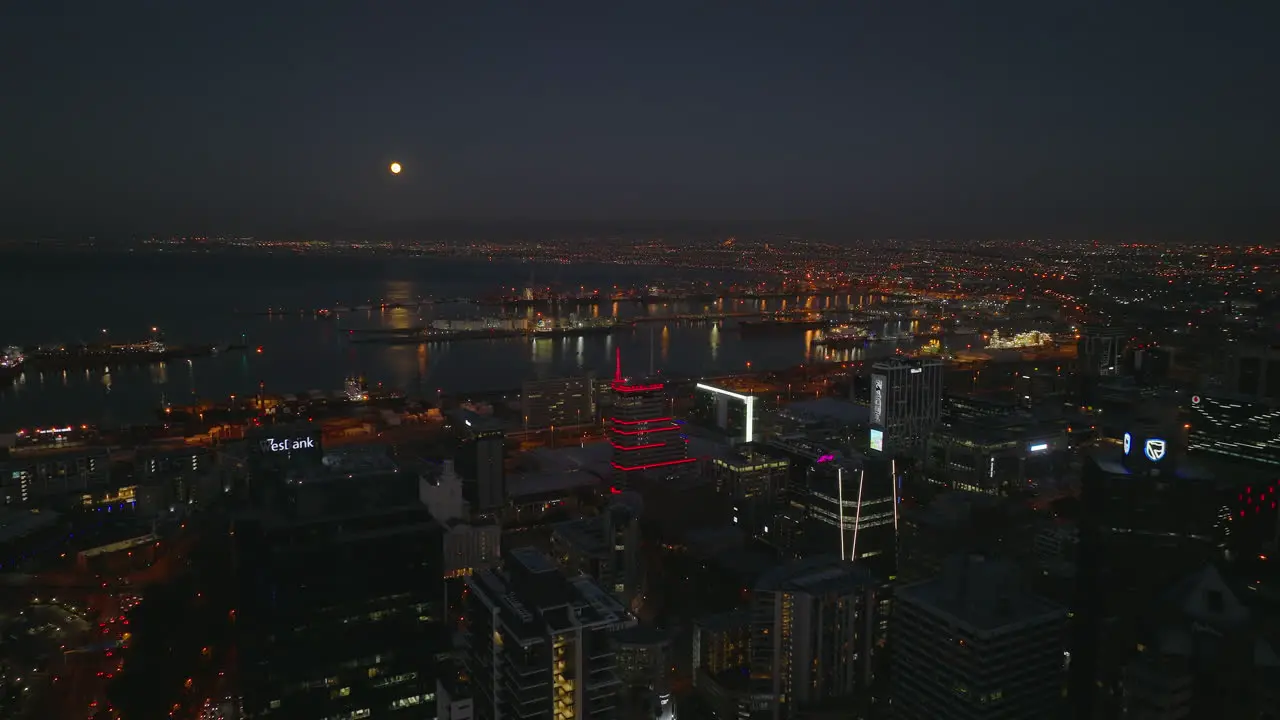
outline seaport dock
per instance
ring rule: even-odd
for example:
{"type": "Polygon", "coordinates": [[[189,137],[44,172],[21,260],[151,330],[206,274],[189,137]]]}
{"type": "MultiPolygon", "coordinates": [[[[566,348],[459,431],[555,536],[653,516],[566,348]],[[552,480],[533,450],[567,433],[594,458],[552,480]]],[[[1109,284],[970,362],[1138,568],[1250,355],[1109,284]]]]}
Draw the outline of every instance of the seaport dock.
{"type": "Polygon", "coordinates": [[[233,344],[222,346],[211,344],[187,345],[164,345],[157,343],[139,343],[126,345],[95,345],[61,346],[54,348],[36,348],[26,352],[21,367],[21,371],[39,371],[90,368],[104,366],[147,365],[176,360],[210,357],[223,352],[246,351],[245,345],[233,344]]]}

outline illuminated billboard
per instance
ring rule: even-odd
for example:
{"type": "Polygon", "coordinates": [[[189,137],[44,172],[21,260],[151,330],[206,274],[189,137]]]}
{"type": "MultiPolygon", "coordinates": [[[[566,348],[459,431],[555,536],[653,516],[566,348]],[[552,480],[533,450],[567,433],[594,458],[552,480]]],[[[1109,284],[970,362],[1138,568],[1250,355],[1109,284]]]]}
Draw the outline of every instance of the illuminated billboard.
{"type": "Polygon", "coordinates": [[[884,434],[882,430],[873,428],[870,431],[870,449],[873,451],[883,452],[884,448],[884,434]]]}
{"type": "Polygon", "coordinates": [[[871,424],[884,426],[885,395],[885,391],[887,379],[885,375],[877,374],[872,376],[871,405],[871,424]]]}
{"type": "Polygon", "coordinates": [[[247,435],[251,459],[251,463],[259,467],[271,466],[275,467],[317,464],[323,456],[322,435],[318,428],[310,425],[289,425],[281,424],[253,428],[247,435]]]}

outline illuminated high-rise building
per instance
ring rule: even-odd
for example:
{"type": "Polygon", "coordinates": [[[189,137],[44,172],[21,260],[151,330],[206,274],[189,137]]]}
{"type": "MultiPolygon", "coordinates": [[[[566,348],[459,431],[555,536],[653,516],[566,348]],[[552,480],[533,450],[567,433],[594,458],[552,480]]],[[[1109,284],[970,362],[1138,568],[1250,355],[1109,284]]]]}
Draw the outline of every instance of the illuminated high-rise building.
{"type": "Polygon", "coordinates": [[[614,396],[611,412],[607,424],[607,430],[612,449],[612,464],[615,486],[621,489],[629,487],[642,478],[654,479],[668,477],[679,473],[695,459],[688,457],[687,441],[668,409],[664,382],[652,379],[638,380],[622,376],[620,350],[616,356],[615,376],[610,386],[614,396]]]}
{"type": "Polygon", "coordinates": [[[1126,328],[1105,326],[1083,326],[1080,331],[1077,344],[1080,372],[1087,376],[1109,377],[1120,374],[1125,347],[1129,339],[1129,332],[1126,328]]]}
{"type": "Polygon", "coordinates": [[[894,359],[874,364],[871,377],[871,410],[869,447],[873,453],[883,452],[893,455],[907,454],[923,449],[930,432],[940,420],[942,408],[943,364],[935,359],[894,359]]]}
{"type": "Polygon", "coordinates": [[[529,720],[571,720],[616,717],[622,683],[616,671],[615,650],[609,634],[637,625],[637,619],[593,580],[583,575],[567,577],[550,558],[533,548],[525,547],[510,551],[502,568],[483,570],[467,578],[469,607],[465,662],[471,682],[476,720],[524,719],[529,720]]]}
{"type": "Polygon", "coordinates": [[[833,555],[820,555],[780,565],[762,576],[751,593],[749,662],[752,697],[751,720],[776,720],[806,715],[806,711],[836,702],[854,711],[851,716],[867,717],[875,703],[876,679],[882,677],[890,600],[887,584],[873,576],[867,568],[833,555]]]}

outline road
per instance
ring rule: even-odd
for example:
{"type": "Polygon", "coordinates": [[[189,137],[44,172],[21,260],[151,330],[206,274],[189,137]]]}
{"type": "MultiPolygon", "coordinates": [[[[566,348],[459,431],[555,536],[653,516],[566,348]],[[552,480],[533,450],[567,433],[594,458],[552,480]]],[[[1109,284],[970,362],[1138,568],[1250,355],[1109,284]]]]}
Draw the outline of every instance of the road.
{"type": "MultiPolygon", "coordinates": [[[[188,553],[196,541],[196,533],[183,530],[171,540],[161,540],[154,561],[126,571],[123,575],[105,576],[71,567],[30,577],[25,585],[33,592],[57,593],[63,601],[76,602],[83,610],[82,616],[89,628],[75,637],[69,637],[63,653],[63,663],[51,680],[51,685],[38,702],[33,703],[27,717],[54,720],[62,718],[116,718],[114,711],[107,703],[107,685],[123,668],[122,652],[118,645],[127,645],[130,635],[128,612],[138,604],[142,593],[149,585],[166,582],[184,567],[188,553]]],[[[122,552],[128,565],[130,556],[122,552]]]]}

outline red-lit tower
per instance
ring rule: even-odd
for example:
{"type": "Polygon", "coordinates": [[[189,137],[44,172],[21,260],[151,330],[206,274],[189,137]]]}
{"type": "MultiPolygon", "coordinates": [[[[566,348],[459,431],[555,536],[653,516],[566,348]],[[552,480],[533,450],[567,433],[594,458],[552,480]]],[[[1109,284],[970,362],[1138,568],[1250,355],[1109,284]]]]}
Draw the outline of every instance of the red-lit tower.
{"type": "Polygon", "coordinates": [[[636,381],[622,376],[620,350],[616,354],[615,376],[610,386],[614,395],[612,412],[608,420],[608,436],[613,449],[612,460],[616,489],[634,487],[637,477],[658,478],[678,473],[695,460],[688,457],[686,440],[680,432],[681,426],[676,423],[667,410],[663,383],[651,379],[636,381]]]}

